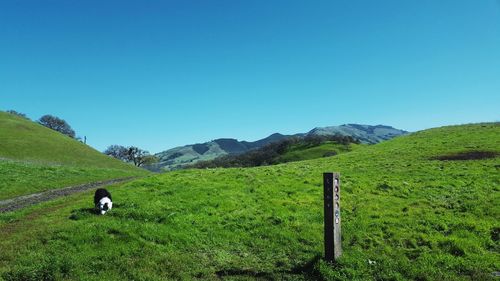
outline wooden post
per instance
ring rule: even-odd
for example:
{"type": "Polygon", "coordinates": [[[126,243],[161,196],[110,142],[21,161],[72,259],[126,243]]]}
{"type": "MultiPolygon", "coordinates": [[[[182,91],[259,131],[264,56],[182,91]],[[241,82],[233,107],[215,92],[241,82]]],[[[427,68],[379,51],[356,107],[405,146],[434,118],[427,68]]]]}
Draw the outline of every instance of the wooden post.
{"type": "Polygon", "coordinates": [[[334,173],[334,218],[335,216],[334,223],[334,258],[337,259],[341,256],[342,252],[341,239],[341,227],[340,204],[340,174],[338,173],[334,173]]]}
{"type": "Polygon", "coordinates": [[[325,260],[332,262],[338,258],[342,254],[341,241],[341,230],[340,207],[340,179],[338,173],[323,173],[324,185],[324,236],[325,256],[325,260]]]}

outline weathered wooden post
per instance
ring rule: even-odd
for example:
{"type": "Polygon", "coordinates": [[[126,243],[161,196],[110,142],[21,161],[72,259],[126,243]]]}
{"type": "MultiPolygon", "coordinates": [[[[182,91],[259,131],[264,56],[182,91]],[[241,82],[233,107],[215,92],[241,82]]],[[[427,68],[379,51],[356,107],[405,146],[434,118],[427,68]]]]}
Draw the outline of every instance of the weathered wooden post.
{"type": "Polygon", "coordinates": [[[325,257],[326,260],[332,262],[342,255],[341,240],[341,229],[340,206],[340,182],[339,173],[323,173],[324,185],[324,235],[325,257]]]}

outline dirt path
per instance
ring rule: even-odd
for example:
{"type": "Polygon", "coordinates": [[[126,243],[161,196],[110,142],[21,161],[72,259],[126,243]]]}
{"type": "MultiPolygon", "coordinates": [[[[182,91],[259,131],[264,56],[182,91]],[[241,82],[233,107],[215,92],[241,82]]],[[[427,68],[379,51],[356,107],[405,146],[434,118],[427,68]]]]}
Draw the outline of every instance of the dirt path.
{"type": "Polygon", "coordinates": [[[105,186],[117,183],[125,182],[135,178],[136,177],[129,177],[127,178],[123,178],[97,182],[67,187],[59,189],[51,190],[39,193],[22,196],[0,201],[0,213],[12,211],[20,209],[57,198],[79,192],[85,191],[91,189],[105,186]]]}

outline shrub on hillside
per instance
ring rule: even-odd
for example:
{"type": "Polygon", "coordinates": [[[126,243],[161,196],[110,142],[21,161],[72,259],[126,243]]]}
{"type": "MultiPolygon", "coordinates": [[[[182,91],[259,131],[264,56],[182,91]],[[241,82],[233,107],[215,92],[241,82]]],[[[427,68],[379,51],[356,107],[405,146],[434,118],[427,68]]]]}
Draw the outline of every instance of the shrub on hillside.
{"type": "Polygon", "coordinates": [[[30,120],[26,115],[26,114],[18,112],[19,111],[11,110],[7,110],[6,112],[17,116],[20,117],[21,117],[25,119],[30,120]]]}
{"type": "Polygon", "coordinates": [[[38,121],[38,123],[46,127],[59,132],[68,136],[72,138],[75,138],[75,132],[71,127],[66,121],[55,116],[49,115],[43,115],[38,121]]]}

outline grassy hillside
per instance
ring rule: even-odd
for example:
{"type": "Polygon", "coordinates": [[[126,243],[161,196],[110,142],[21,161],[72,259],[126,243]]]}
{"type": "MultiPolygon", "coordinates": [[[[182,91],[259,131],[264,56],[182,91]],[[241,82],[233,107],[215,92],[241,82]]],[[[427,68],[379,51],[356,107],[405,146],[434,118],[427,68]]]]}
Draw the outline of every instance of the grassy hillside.
{"type": "Polygon", "coordinates": [[[124,163],[101,153],[69,137],[25,119],[5,112],[0,112],[0,173],[2,180],[0,184],[0,199],[61,187],[66,185],[83,183],[87,182],[133,175],[143,175],[147,172],[132,165],[124,163]]]}
{"type": "Polygon", "coordinates": [[[177,171],[144,179],[111,189],[115,203],[114,209],[104,217],[91,214],[91,193],[53,202],[24,211],[0,215],[0,276],[7,280],[67,279],[80,280],[192,280],[280,280],[495,280],[491,273],[500,269],[500,209],[499,142],[500,128],[499,124],[478,124],[431,129],[332,157],[265,167],[177,171]],[[339,262],[331,266],[322,261],[322,174],[326,171],[341,171],[343,255],[339,262]],[[472,160],[455,160],[459,155],[472,160]]]}
{"type": "Polygon", "coordinates": [[[0,112],[0,158],[4,158],[46,164],[51,164],[90,167],[110,168],[126,170],[137,170],[131,165],[127,164],[105,155],[88,146],[81,143],[69,137],[47,128],[36,123],[5,112],[0,112]]]}
{"type": "Polygon", "coordinates": [[[276,142],[270,143],[260,148],[252,150],[242,154],[222,156],[208,161],[201,161],[185,168],[196,168],[201,169],[214,168],[254,167],[280,164],[295,161],[308,160],[317,158],[334,156],[340,153],[345,153],[357,148],[360,144],[357,140],[351,137],[339,136],[309,136],[305,137],[297,137],[289,138],[276,142]]]}
{"type": "Polygon", "coordinates": [[[374,144],[378,143],[382,141],[389,140],[395,137],[407,134],[408,132],[402,130],[396,129],[390,126],[380,125],[373,126],[369,125],[353,124],[346,124],[338,126],[320,127],[314,129],[307,133],[308,136],[314,135],[318,136],[333,135],[337,135],[348,136],[353,137],[357,139],[362,143],[367,144],[374,144]]]}
{"type": "Polygon", "coordinates": [[[278,162],[283,163],[306,160],[315,159],[319,158],[332,156],[351,151],[358,148],[360,146],[357,144],[353,144],[353,143],[345,145],[332,142],[328,142],[320,145],[311,147],[307,146],[295,146],[290,148],[285,154],[278,158],[278,162]]]}

